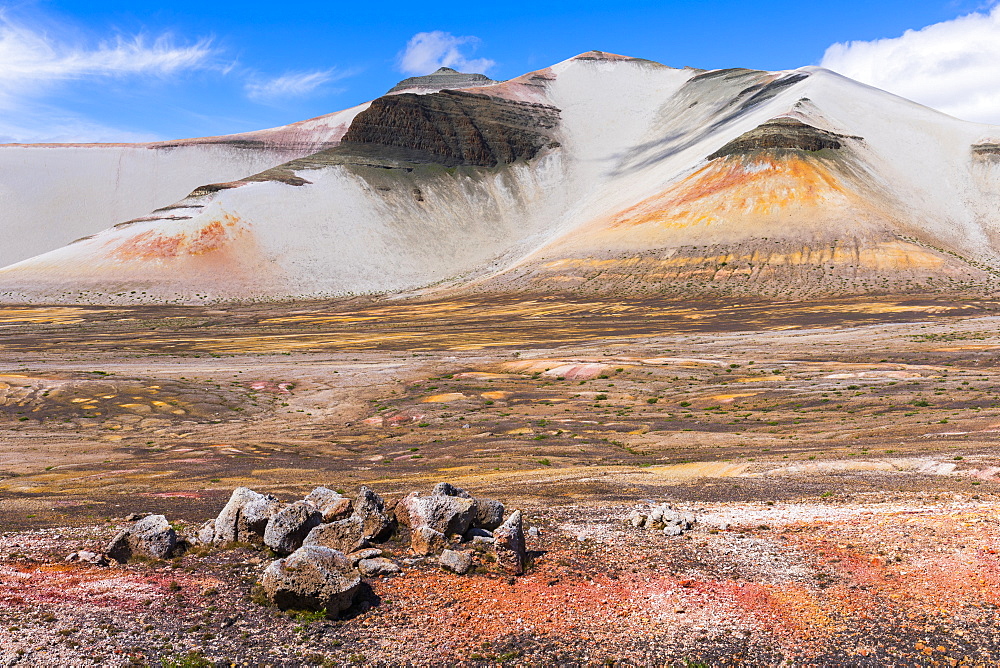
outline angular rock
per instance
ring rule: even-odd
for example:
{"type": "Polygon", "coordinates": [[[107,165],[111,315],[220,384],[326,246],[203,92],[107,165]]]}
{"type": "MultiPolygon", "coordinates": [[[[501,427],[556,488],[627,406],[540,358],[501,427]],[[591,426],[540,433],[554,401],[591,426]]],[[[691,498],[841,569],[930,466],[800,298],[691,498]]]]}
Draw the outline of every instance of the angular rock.
{"type": "Polygon", "coordinates": [[[285,507],[275,514],[267,524],[264,536],[264,543],[278,554],[288,554],[299,548],[305,538],[313,528],[321,524],[322,514],[314,505],[305,501],[298,501],[285,507]]]}
{"type": "Polygon", "coordinates": [[[407,524],[412,529],[426,527],[447,535],[455,534],[464,535],[472,525],[475,515],[475,503],[473,499],[451,496],[419,496],[412,494],[405,497],[398,506],[405,509],[407,513],[407,524]]]}
{"type": "Polygon", "coordinates": [[[315,506],[323,514],[323,522],[327,523],[348,517],[352,511],[352,505],[350,500],[339,493],[324,487],[318,487],[305,497],[305,501],[315,506]]]}
{"type": "Polygon", "coordinates": [[[439,560],[439,564],[446,569],[458,574],[465,574],[472,568],[473,562],[473,557],[471,552],[465,551],[446,550],[441,553],[439,560]]]}
{"type": "Polygon", "coordinates": [[[392,519],[386,512],[383,500],[374,491],[362,485],[354,506],[354,515],[362,520],[364,537],[368,540],[378,541],[387,538],[391,532],[393,524],[392,519]]]}
{"type": "Polygon", "coordinates": [[[514,511],[503,524],[494,531],[494,546],[498,561],[504,569],[515,575],[521,575],[524,571],[527,557],[521,511],[514,511]]]}
{"type": "Polygon", "coordinates": [[[104,554],[94,552],[86,550],[81,550],[70,554],[66,558],[66,562],[87,563],[99,566],[105,566],[109,565],[107,558],[104,554]]]}
{"type": "Polygon", "coordinates": [[[447,482],[441,482],[436,484],[431,493],[434,496],[449,496],[465,498],[472,498],[470,494],[463,489],[455,486],[447,482]]]}
{"type": "Polygon", "coordinates": [[[354,569],[341,552],[333,549],[315,545],[300,547],[288,557],[272,562],[264,571],[261,584],[269,599],[281,609],[324,610],[331,616],[340,613],[352,605],[361,583],[360,573],[354,569]]]}
{"type": "Polygon", "coordinates": [[[411,548],[415,554],[423,556],[439,553],[447,547],[447,539],[444,533],[435,530],[429,527],[424,526],[411,530],[411,548]]]}
{"type": "Polygon", "coordinates": [[[353,516],[346,519],[319,525],[313,528],[304,539],[303,545],[311,545],[322,546],[340,551],[346,554],[360,549],[366,546],[367,542],[363,534],[363,522],[359,517],[353,516]]]}
{"type": "Polygon", "coordinates": [[[197,531],[195,535],[195,542],[198,544],[209,544],[213,542],[215,534],[215,520],[213,519],[204,523],[197,531]]]}
{"type": "Polygon", "coordinates": [[[163,515],[150,515],[140,520],[131,526],[123,530],[110,542],[105,551],[109,557],[123,563],[134,557],[144,557],[158,559],[168,558],[174,550],[178,543],[178,538],[176,533],[163,515]]]}
{"type": "Polygon", "coordinates": [[[217,543],[236,542],[245,542],[258,543],[262,541],[267,524],[271,517],[280,510],[281,505],[277,498],[270,495],[262,495],[247,488],[241,487],[235,489],[230,499],[215,521],[215,534],[212,541],[217,543]]]}
{"type": "Polygon", "coordinates": [[[366,577],[394,574],[401,572],[400,567],[387,558],[370,558],[368,559],[363,559],[358,562],[357,567],[361,574],[366,577]]]}
{"type": "Polygon", "coordinates": [[[364,548],[350,553],[346,555],[352,564],[356,566],[359,561],[369,559],[373,559],[379,557],[383,554],[383,550],[375,548],[364,548]]]}
{"type": "Polygon", "coordinates": [[[496,499],[474,499],[474,511],[473,526],[482,529],[492,530],[502,524],[505,510],[503,504],[496,499]]]}

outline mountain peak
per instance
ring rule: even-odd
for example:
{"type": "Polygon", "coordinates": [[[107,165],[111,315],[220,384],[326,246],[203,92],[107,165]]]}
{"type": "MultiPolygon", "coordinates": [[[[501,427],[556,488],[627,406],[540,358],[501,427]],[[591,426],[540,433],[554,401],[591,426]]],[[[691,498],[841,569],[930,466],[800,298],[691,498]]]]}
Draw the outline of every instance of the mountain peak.
{"type": "Polygon", "coordinates": [[[476,87],[491,85],[497,82],[480,73],[462,73],[448,67],[441,67],[431,74],[407,78],[397,83],[387,94],[391,94],[404,92],[417,93],[435,92],[440,90],[476,87]]]}

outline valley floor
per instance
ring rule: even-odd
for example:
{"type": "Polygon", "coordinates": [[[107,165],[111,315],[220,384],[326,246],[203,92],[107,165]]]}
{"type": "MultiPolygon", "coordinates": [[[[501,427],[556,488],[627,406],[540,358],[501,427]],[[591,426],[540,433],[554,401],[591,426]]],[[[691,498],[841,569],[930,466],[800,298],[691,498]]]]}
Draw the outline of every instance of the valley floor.
{"type": "MultiPolygon", "coordinates": [[[[114,665],[230,661],[255,665],[544,664],[574,665],[995,664],[1000,661],[998,622],[1000,462],[1000,301],[937,295],[762,303],[684,302],[557,297],[471,297],[422,302],[361,300],[230,307],[3,307],[0,319],[0,665],[114,665]],[[248,548],[192,552],[176,561],[105,568],[62,561],[73,550],[102,548],[129,513],[155,512],[192,527],[215,515],[240,484],[290,500],[321,484],[350,493],[366,484],[387,498],[427,489],[442,479],[525,511],[534,561],[525,577],[447,574],[428,562],[413,563],[400,576],[373,580],[365,600],[339,621],[295,618],[251,602],[252,587],[268,556],[248,548]],[[675,538],[624,523],[634,506],[665,500],[699,515],[695,530],[675,538]]],[[[409,556],[401,543],[389,551],[399,561],[409,556]]]]}

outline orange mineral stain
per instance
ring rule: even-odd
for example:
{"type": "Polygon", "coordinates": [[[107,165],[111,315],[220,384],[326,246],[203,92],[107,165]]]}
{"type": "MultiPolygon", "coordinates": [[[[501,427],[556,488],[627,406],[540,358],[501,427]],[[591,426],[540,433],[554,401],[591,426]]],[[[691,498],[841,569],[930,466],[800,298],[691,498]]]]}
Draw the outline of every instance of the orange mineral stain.
{"type": "Polygon", "coordinates": [[[123,260],[162,260],[173,259],[185,256],[197,256],[221,250],[247,231],[244,223],[231,214],[224,214],[221,220],[214,220],[195,230],[183,231],[173,235],[154,230],[143,232],[127,239],[117,246],[111,253],[112,258],[123,260]]]}
{"type": "Polygon", "coordinates": [[[631,227],[650,224],[676,228],[711,224],[730,217],[768,216],[792,205],[811,207],[826,204],[831,198],[846,193],[838,179],[819,160],[794,156],[778,157],[761,156],[752,158],[731,158],[713,161],[680,182],[618,214],[611,223],[612,228],[631,227]]]}

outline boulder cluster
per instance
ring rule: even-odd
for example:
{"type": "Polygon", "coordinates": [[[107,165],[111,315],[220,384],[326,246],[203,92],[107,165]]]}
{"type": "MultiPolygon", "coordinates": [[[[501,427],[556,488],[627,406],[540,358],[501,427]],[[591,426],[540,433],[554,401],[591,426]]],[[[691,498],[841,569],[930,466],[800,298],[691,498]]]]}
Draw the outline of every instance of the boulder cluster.
{"type": "Polygon", "coordinates": [[[678,536],[693,528],[697,521],[696,517],[693,513],[677,510],[669,502],[658,505],[653,505],[647,509],[637,509],[630,513],[626,520],[627,523],[637,528],[643,528],[653,531],[659,531],[668,536],[678,536]]]}
{"type": "MultiPolygon", "coordinates": [[[[386,557],[380,544],[407,539],[413,556],[402,560],[402,564],[412,564],[432,558],[443,568],[461,575],[492,561],[512,576],[524,573],[527,555],[521,514],[518,510],[505,517],[504,504],[494,499],[476,499],[462,489],[442,481],[428,495],[413,493],[388,503],[366,486],[352,499],[326,487],[317,487],[303,499],[285,504],[272,495],[237,487],[218,516],[202,525],[192,536],[181,536],[162,514],[141,517],[117,535],[106,548],[107,557],[123,563],[135,558],[161,559],[176,556],[190,547],[244,543],[268,548],[279,557],[265,568],[259,584],[269,600],[282,609],[324,610],[332,616],[352,606],[362,586],[362,578],[391,575],[401,572],[401,564],[386,557]]],[[[91,561],[90,555],[74,554],[71,559],[91,561]]]]}

